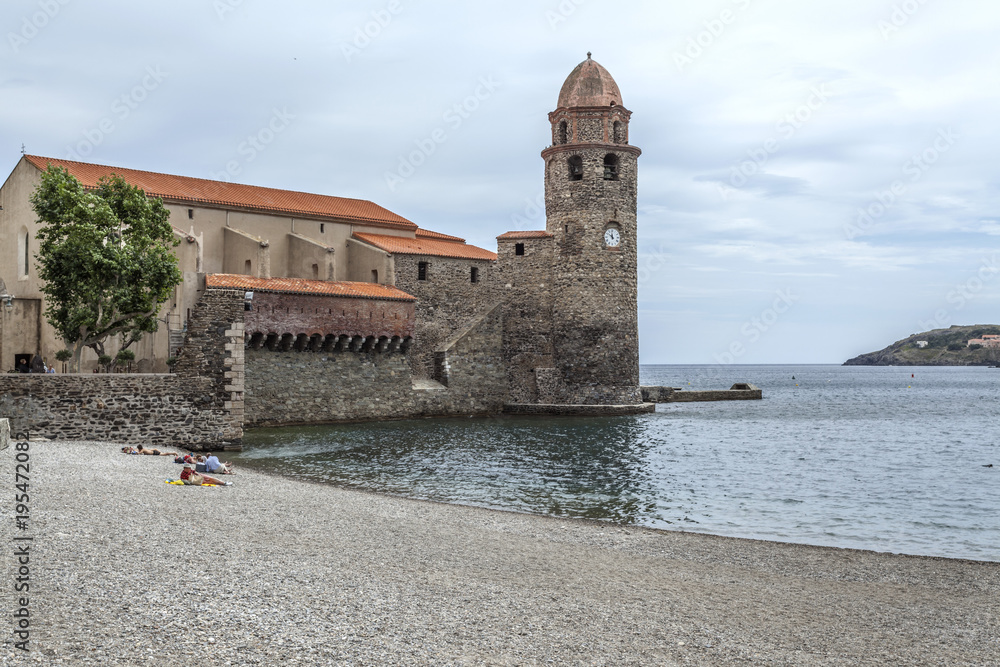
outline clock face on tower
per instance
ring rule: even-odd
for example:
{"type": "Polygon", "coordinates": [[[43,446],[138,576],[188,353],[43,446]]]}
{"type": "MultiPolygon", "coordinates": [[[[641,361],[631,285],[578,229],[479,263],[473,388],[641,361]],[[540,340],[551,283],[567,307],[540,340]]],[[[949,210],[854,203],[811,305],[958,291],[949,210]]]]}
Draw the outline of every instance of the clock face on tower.
{"type": "Polygon", "coordinates": [[[617,248],[620,243],[620,234],[617,228],[608,228],[604,234],[604,241],[607,247],[612,248],[617,248]]]}

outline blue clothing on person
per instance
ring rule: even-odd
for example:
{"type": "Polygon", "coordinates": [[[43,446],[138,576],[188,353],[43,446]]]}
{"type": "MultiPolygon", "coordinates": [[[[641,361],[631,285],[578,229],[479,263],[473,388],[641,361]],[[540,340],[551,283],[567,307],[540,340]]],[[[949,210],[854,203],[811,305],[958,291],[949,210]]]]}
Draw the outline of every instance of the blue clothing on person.
{"type": "Polygon", "coordinates": [[[217,456],[212,455],[207,457],[206,462],[206,470],[211,473],[217,472],[223,469],[223,466],[217,456]]]}

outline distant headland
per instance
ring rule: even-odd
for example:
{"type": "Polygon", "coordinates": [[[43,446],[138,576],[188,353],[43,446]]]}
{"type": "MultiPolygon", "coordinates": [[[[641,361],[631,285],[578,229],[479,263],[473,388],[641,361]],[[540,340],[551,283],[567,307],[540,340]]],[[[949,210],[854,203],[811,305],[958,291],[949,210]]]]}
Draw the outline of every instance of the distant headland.
{"type": "Polygon", "coordinates": [[[1000,365],[1000,325],[978,325],[962,326],[956,325],[946,329],[937,329],[909,336],[879,351],[863,354],[848,360],[842,365],[897,366],[989,366],[1000,365]]]}

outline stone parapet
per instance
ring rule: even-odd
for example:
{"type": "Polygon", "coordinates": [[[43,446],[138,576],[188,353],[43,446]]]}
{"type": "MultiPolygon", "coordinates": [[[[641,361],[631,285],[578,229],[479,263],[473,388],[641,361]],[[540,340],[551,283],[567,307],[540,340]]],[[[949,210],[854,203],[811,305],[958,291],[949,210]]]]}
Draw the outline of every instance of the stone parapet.
{"type": "Polygon", "coordinates": [[[643,403],[628,405],[555,404],[505,404],[503,408],[504,414],[519,415],[586,416],[605,417],[641,414],[655,412],[655,403],[643,403]]]}
{"type": "Polygon", "coordinates": [[[762,390],[753,384],[738,383],[728,390],[683,390],[675,388],[659,386],[644,386],[640,387],[643,400],[655,403],[700,402],[741,400],[762,400],[762,390]]]}

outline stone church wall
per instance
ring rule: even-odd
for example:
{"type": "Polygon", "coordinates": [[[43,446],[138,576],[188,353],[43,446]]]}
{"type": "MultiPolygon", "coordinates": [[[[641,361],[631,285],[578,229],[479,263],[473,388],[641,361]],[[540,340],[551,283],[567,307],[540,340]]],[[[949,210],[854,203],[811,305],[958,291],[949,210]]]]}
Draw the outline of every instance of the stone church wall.
{"type": "Polygon", "coordinates": [[[553,381],[551,373],[541,372],[541,387],[536,369],[552,369],[554,361],[552,342],[552,263],[554,247],[553,237],[521,236],[498,239],[498,258],[495,272],[498,289],[502,295],[503,311],[504,362],[511,403],[536,403],[544,396],[544,402],[555,402],[561,386],[557,379],[553,381]],[[516,254],[518,244],[523,247],[523,255],[516,254]]]}
{"type": "Polygon", "coordinates": [[[414,377],[431,379],[434,375],[434,352],[457,332],[467,327],[474,319],[488,310],[494,303],[495,297],[492,261],[413,255],[394,255],[396,287],[417,298],[415,342],[410,359],[414,377]],[[427,262],[426,280],[418,280],[420,262],[427,262]],[[471,270],[474,266],[478,270],[477,283],[471,282],[471,270]]]}

